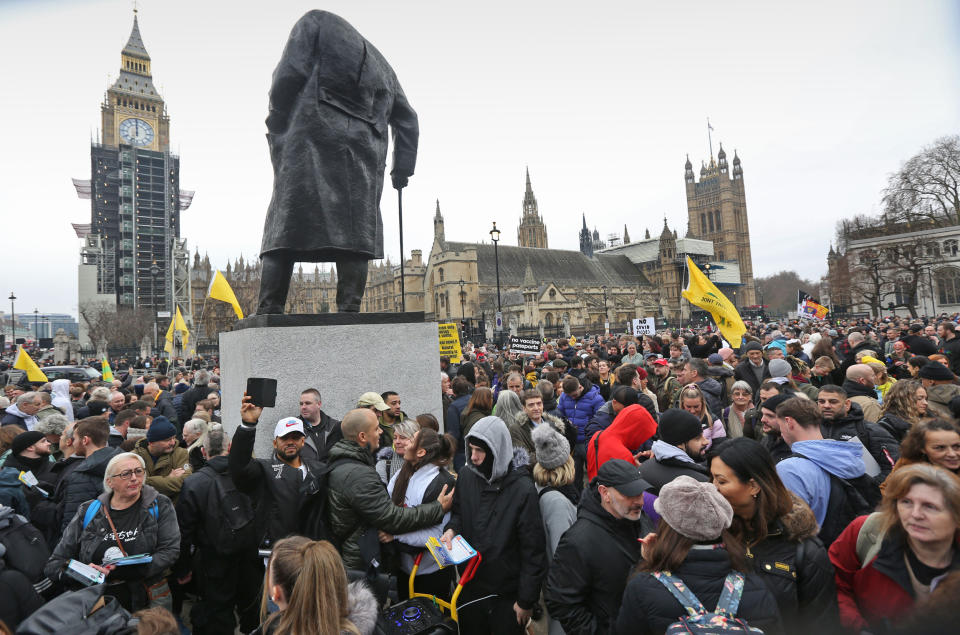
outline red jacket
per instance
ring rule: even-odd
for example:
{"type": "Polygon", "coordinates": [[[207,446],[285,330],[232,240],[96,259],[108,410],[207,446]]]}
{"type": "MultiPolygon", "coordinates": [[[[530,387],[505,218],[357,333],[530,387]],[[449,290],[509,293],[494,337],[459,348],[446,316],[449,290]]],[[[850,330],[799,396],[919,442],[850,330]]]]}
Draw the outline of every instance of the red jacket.
{"type": "Polygon", "coordinates": [[[657,429],[657,423],[643,406],[635,404],[621,410],[609,427],[593,435],[587,444],[587,472],[590,479],[595,478],[599,466],[611,459],[618,458],[634,463],[633,451],[654,435],[657,429]],[[597,459],[597,448],[599,448],[599,463],[597,459]]]}
{"type": "MultiPolygon", "coordinates": [[[[829,557],[834,567],[841,624],[848,630],[857,633],[862,630],[873,631],[878,624],[888,623],[893,624],[908,616],[914,607],[916,600],[906,567],[904,553],[905,545],[903,540],[892,537],[885,538],[879,552],[869,565],[862,568],[856,552],[857,538],[867,516],[861,516],[853,521],[840,535],[829,548],[829,557]]],[[[954,565],[960,564],[956,558],[954,565]]]]}

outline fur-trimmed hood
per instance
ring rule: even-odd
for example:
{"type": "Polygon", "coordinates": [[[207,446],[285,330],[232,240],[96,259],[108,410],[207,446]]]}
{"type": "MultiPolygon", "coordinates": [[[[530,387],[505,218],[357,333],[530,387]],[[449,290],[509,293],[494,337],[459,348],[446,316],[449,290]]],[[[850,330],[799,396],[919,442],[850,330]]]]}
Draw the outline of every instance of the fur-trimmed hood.
{"type": "Polygon", "coordinates": [[[361,581],[356,581],[348,584],[348,618],[357,628],[362,635],[371,635],[375,629],[379,612],[379,608],[375,597],[365,583],[361,581]]]}
{"type": "Polygon", "coordinates": [[[808,504],[796,495],[791,492],[792,509],[778,520],[782,528],[784,537],[791,542],[796,542],[817,536],[820,529],[816,521],[814,514],[808,504]]]}

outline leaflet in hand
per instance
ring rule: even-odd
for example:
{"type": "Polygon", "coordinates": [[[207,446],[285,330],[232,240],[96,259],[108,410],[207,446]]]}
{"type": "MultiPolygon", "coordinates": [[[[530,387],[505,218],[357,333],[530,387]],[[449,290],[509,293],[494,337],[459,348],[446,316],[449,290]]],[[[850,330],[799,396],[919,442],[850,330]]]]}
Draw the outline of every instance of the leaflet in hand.
{"type": "Polygon", "coordinates": [[[123,566],[143,564],[152,562],[152,556],[149,554],[138,554],[134,555],[130,555],[117,558],[108,558],[103,560],[103,565],[106,566],[110,565],[119,566],[123,566]]]}
{"type": "Polygon", "coordinates": [[[476,551],[461,535],[457,535],[451,541],[451,548],[449,549],[435,537],[431,536],[426,543],[426,547],[441,569],[451,565],[461,564],[477,555],[476,551]]]}
{"type": "Polygon", "coordinates": [[[87,586],[102,584],[106,578],[105,574],[84,563],[71,559],[68,563],[67,567],[65,571],[69,576],[87,586]]]}

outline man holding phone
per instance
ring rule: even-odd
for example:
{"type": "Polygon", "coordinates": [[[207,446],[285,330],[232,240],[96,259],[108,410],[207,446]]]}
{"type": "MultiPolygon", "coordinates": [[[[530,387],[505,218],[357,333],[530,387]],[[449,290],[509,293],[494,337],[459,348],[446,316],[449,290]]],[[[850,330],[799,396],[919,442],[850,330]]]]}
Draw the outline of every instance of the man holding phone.
{"type": "Polygon", "coordinates": [[[302,421],[294,417],[282,418],[274,427],[274,454],[268,459],[253,458],[253,448],[256,435],[256,427],[263,410],[262,406],[254,405],[252,397],[245,395],[241,407],[241,423],[235,431],[228,459],[230,474],[238,489],[259,502],[256,508],[266,510],[267,523],[265,544],[270,545],[281,538],[299,532],[299,510],[304,499],[302,491],[307,480],[316,479],[322,466],[300,456],[306,439],[302,421]]]}

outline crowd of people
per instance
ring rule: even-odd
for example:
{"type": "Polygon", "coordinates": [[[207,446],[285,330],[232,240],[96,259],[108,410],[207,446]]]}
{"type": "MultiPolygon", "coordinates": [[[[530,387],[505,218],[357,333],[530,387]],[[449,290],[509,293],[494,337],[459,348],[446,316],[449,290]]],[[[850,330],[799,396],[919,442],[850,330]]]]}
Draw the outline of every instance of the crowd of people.
{"type": "Polygon", "coordinates": [[[8,632],[53,632],[96,593],[108,599],[94,615],[122,625],[102,632],[328,634],[391,632],[381,612],[417,592],[449,600],[464,567],[440,566],[425,548],[430,539],[449,546],[459,537],[480,553],[479,566],[457,596],[459,633],[652,633],[720,626],[774,633],[952,633],[960,592],[960,345],[953,319],[936,322],[897,320],[752,324],[741,342],[729,343],[707,328],[634,336],[558,339],[529,354],[467,344],[462,360],[439,359],[439,411],[409,416],[391,379],[372,379],[347,412],[324,412],[321,386],[300,386],[299,410],[268,421],[250,397],[243,397],[239,421],[220,422],[219,369],[132,368],[111,382],[6,385],[0,434],[0,615],[8,632]],[[257,428],[274,438],[270,456],[254,456],[257,428]]]}

